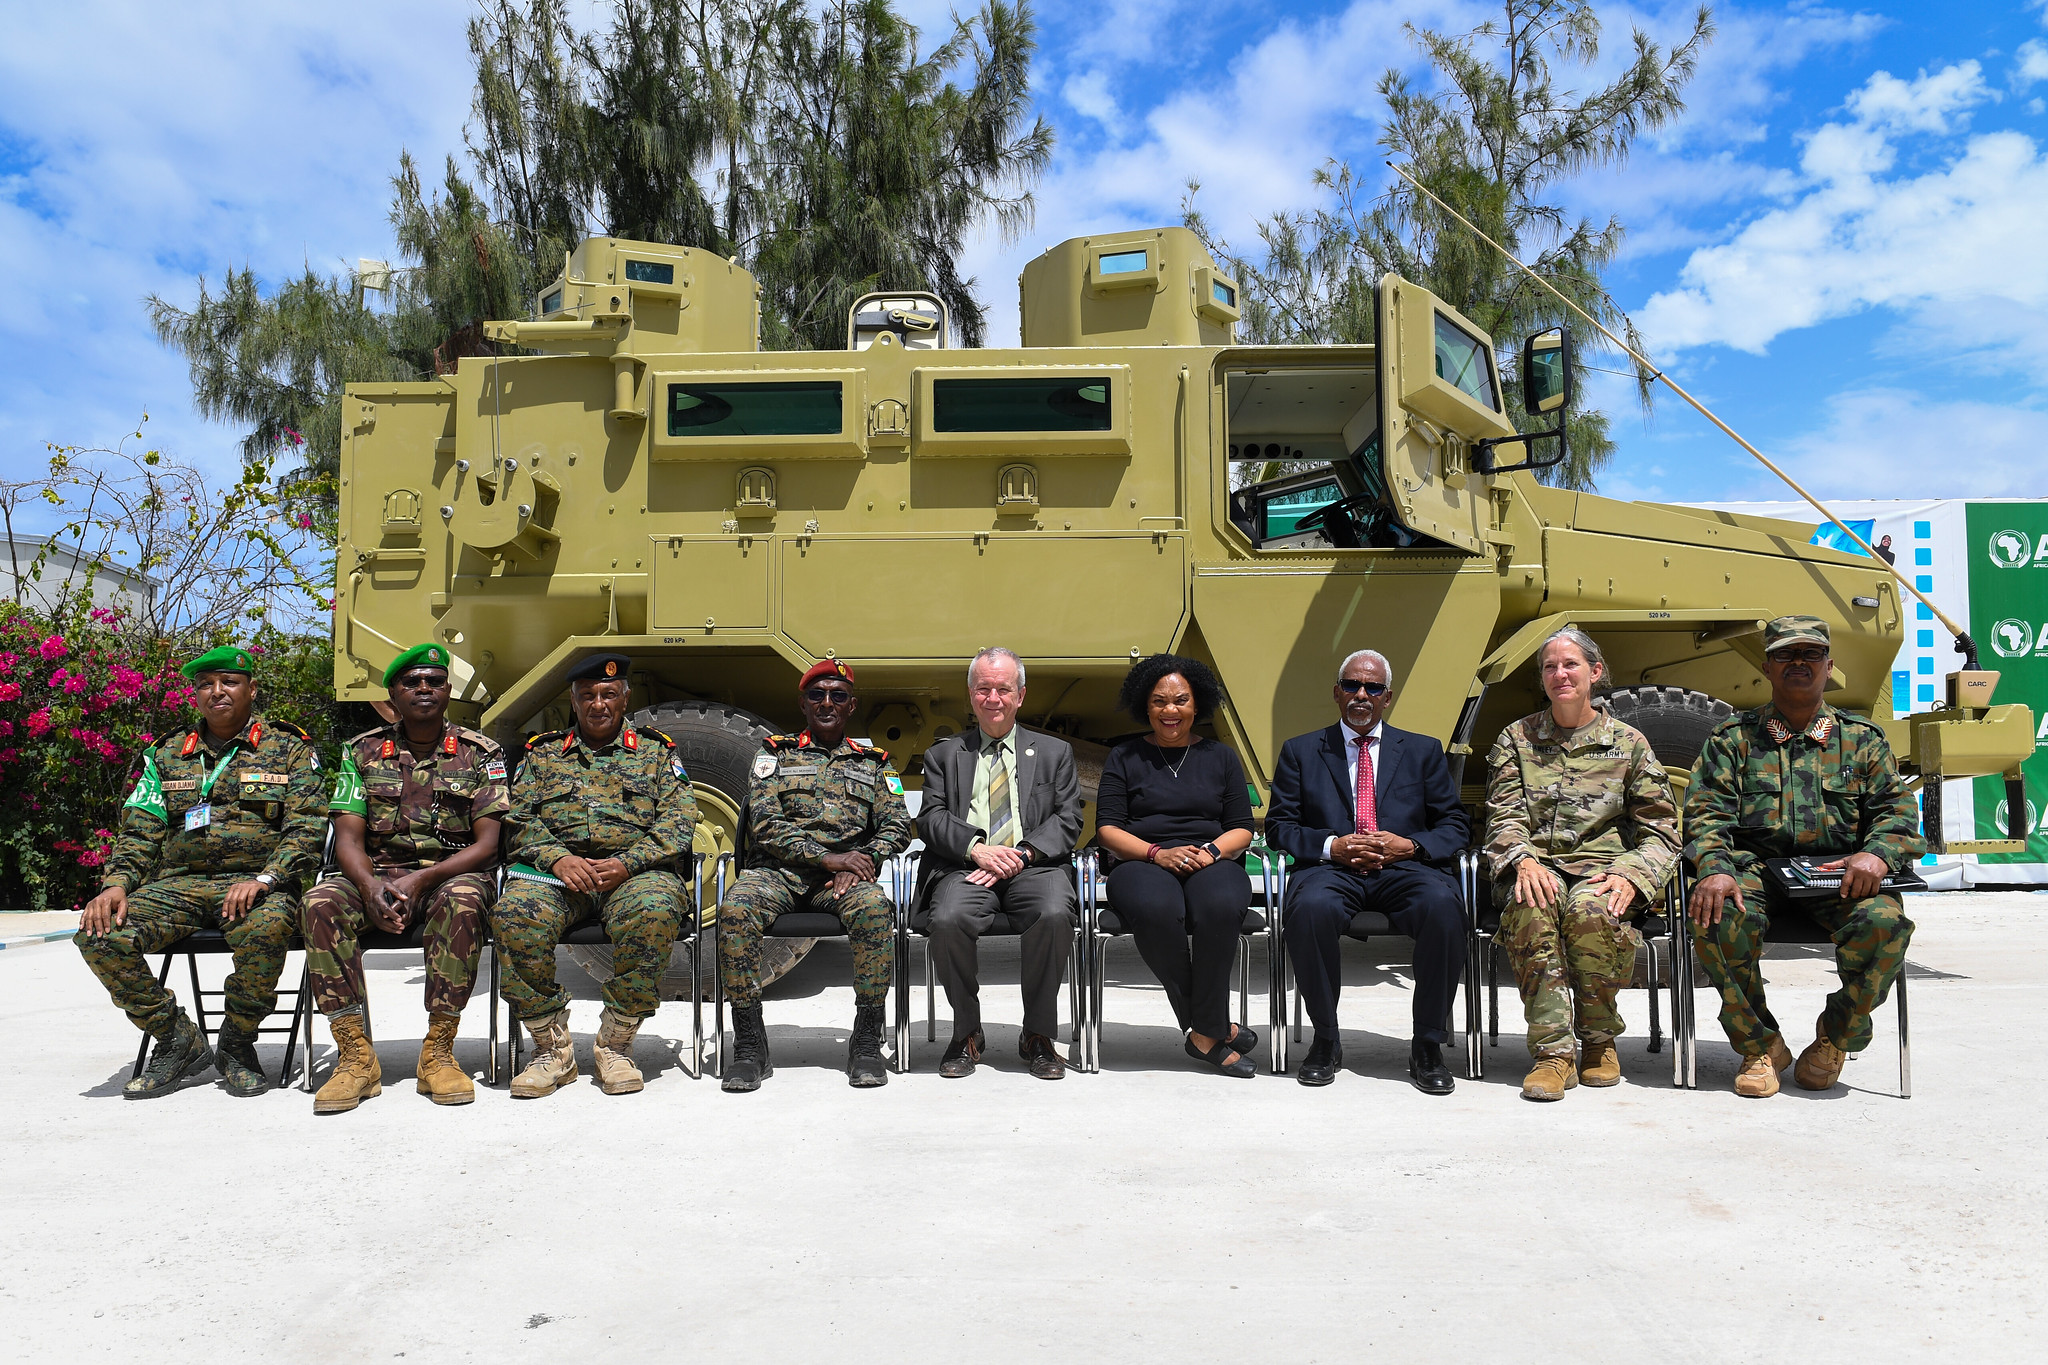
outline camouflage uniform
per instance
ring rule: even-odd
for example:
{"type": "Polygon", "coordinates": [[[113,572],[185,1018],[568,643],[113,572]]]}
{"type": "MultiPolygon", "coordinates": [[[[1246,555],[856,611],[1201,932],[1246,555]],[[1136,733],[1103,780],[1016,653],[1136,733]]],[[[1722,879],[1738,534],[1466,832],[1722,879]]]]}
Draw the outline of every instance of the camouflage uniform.
{"type": "Polygon", "coordinates": [[[1642,908],[1660,895],[1679,855],[1677,815],[1670,784],[1643,734],[1602,711],[1578,730],[1560,731],[1548,709],[1509,725],[1488,754],[1487,854],[1501,916],[1500,933],[1523,998],[1531,1056],[1572,1057],[1575,1042],[1609,1044],[1624,1028],[1614,998],[1632,975],[1641,936],[1629,922],[1606,913],[1606,894],[1593,890],[1592,880],[1613,873],[1635,885],[1642,908]],[[1562,879],[1565,888],[1548,909],[1515,900],[1516,865],[1530,856],[1562,879]]]}
{"type": "Polygon", "coordinates": [[[832,913],[845,925],[853,949],[855,998],[858,1005],[882,1005],[892,978],[893,906],[877,882],[859,882],[835,900],[822,859],[830,853],[864,852],[879,866],[908,847],[914,837],[898,777],[889,767],[887,752],[847,740],[828,750],[813,743],[808,734],[770,737],[754,762],[749,794],[748,866],[728,892],[720,912],[720,954],[725,990],[737,1008],[751,1007],[760,1001],[760,938],[780,914],[802,909],[832,913]]]}
{"type": "MultiPolygon", "coordinates": [[[[1717,925],[1693,930],[1701,965],[1722,996],[1720,1019],[1735,1049],[1746,1057],[1763,1055],[1781,1030],[1766,1004],[1760,962],[1769,920],[1762,866],[1765,859],[1804,856],[1831,858],[1863,851],[1874,855],[1895,871],[1916,861],[1925,851],[1915,800],[1901,785],[1891,752],[1878,725],[1822,703],[1804,732],[1794,734],[1772,704],[1736,715],[1717,726],[1696,763],[1686,805],[1687,857],[1699,878],[1725,873],[1737,879],[1746,910],[1727,899],[1717,925]]],[[[1831,1043],[1848,1053],[1862,1050],[1873,1036],[1870,1015],[1884,1001],[1902,965],[1913,928],[1895,894],[1849,902],[1836,898],[1801,903],[1833,937],[1842,988],[1829,995],[1821,1025],[1831,1043]]]]}
{"type": "Polygon", "coordinates": [[[225,984],[225,1017],[238,1031],[251,1034],[275,1006],[277,984],[299,917],[293,893],[317,874],[324,829],[323,786],[311,737],[294,725],[255,718],[216,758],[201,725],[163,740],[145,755],[143,772],[123,809],[119,834],[101,882],[128,892],[125,922],[96,940],[80,931],[74,941],[115,1002],[140,1029],[161,1040],[168,1040],[180,1014],[175,999],[155,978],[144,959],[197,929],[220,928],[231,948],[234,968],[225,984]],[[228,888],[261,872],[277,878],[243,918],[225,924],[219,914],[228,888]],[[188,812],[205,805],[208,823],[187,829],[188,812]]]}
{"type": "MultiPolygon", "coordinates": [[[[331,812],[358,815],[366,822],[365,847],[377,876],[390,879],[432,865],[473,844],[472,822],[479,818],[502,817],[510,807],[502,748],[483,734],[449,723],[430,757],[415,760],[399,724],[380,726],[347,742],[330,801],[331,812]]],[[[492,873],[472,870],[444,881],[408,912],[408,925],[423,913],[427,1012],[459,1015],[471,994],[495,883],[492,873]]],[[[358,936],[370,922],[363,891],[344,874],[327,875],[305,898],[305,937],[312,984],[318,1006],[328,1016],[361,1009],[365,996],[358,936]]]]}
{"type": "Polygon", "coordinates": [[[608,894],[588,895],[544,882],[511,876],[491,915],[494,935],[510,969],[503,988],[522,1020],[545,1019],[566,1008],[567,998],[556,982],[555,950],[566,931],[593,918],[600,919],[614,947],[613,975],[603,988],[604,1001],[619,1015],[638,1021],[656,1013],[660,982],[687,914],[685,888],[676,868],[691,851],[697,808],[686,772],[666,735],[626,723],[607,745],[592,749],[574,729],[533,736],[512,789],[512,807],[506,818],[511,859],[545,874],[561,857],[619,858],[631,874],[608,894]]]}

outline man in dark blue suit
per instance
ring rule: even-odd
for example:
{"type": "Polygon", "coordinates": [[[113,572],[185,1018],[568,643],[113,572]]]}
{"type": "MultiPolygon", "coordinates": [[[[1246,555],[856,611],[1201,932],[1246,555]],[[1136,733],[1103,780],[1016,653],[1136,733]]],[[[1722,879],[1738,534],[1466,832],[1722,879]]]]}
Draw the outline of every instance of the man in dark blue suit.
{"type": "Polygon", "coordinates": [[[1337,1005],[1341,983],[1340,940],[1356,913],[1375,910],[1415,941],[1413,1027],[1409,1071],[1415,1087],[1430,1095],[1450,1094],[1455,1083],[1442,1058],[1453,997],[1463,970],[1466,925],[1455,878],[1445,869],[1470,842],[1470,828],[1440,742],[1383,724],[1393,698],[1391,665],[1375,651],[1360,651],[1345,659],[1333,692],[1342,723],[1285,742],[1279,757],[1265,829],[1269,844],[1296,859],[1285,908],[1284,939],[1315,1037],[1297,1076],[1304,1085],[1327,1085],[1341,1068],[1337,1005]]]}

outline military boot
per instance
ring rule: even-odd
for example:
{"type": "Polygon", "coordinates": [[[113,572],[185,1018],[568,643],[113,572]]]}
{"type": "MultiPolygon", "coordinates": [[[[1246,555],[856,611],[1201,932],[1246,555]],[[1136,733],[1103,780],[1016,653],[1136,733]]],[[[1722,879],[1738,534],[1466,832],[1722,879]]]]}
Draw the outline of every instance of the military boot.
{"type": "Polygon", "coordinates": [[[215,1046],[215,1066],[225,1081],[225,1088],[229,1094],[240,1097],[259,1096],[270,1088],[263,1072],[255,1050],[256,1033],[253,1029],[245,1031],[232,1020],[224,1020],[217,1034],[215,1046]]]}
{"type": "Polygon", "coordinates": [[[887,1073],[882,1054],[882,1044],[885,1011],[883,1004],[857,1004],[855,1025],[849,1041],[847,1074],[851,1085],[860,1088],[879,1087],[887,1082],[887,1073]]]}
{"type": "Polygon", "coordinates": [[[1733,1088],[1739,1096],[1755,1098],[1769,1097],[1777,1094],[1780,1088],[1778,1069],[1769,1053],[1744,1058],[1733,1088]]]}
{"type": "Polygon", "coordinates": [[[1565,1091],[1577,1085],[1579,1077],[1569,1056],[1545,1056],[1538,1058],[1525,1078],[1522,1089],[1522,1098],[1539,1101],[1554,1101],[1562,1098],[1565,1091]]]}
{"type": "Polygon", "coordinates": [[[355,1109],[362,1100],[381,1094],[381,1066],[364,1028],[362,1014],[354,1009],[331,1017],[328,1023],[339,1053],[335,1067],[328,1080],[314,1095],[315,1114],[344,1112],[355,1109]]]}
{"type": "Polygon", "coordinates": [[[1846,1060],[1846,1054],[1827,1037],[1824,1016],[1816,1021],[1816,1038],[1800,1055],[1794,1073],[1797,1084],[1808,1090],[1827,1090],[1837,1083],[1846,1060]]]}
{"type": "Polygon", "coordinates": [[[176,1088],[180,1079],[214,1065],[214,1054],[201,1031],[183,1011],[178,1010],[169,1035],[157,1038],[148,1063],[142,1072],[124,1086],[123,1095],[125,1099],[143,1099],[165,1094],[176,1088]]]}
{"type": "Polygon", "coordinates": [[[535,1054],[531,1062],[511,1081],[510,1092],[514,1098],[534,1098],[544,1096],[577,1079],[579,1075],[569,1028],[567,1010],[529,1022],[527,1026],[534,1040],[535,1054]]]}
{"type": "Polygon", "coordinates": [[[632,1062],[632,1050],[641,1022],[616,1013],[607,1005],[603,1011],[594,1047],[594,1067],[600,1087],[605,1094],[623,1094],[641,1091],[644,1087],[643,1075],[632,1062]]]}
{"type": "Polygon", "coordinates": [[[1609,1087],[1618,1084],[1621,1074],[1618,1052],[1612,1041],[1601,1043],[1588,1042],[1583,1045],[1578,1074],[1579,1082],[1590,1087],[1609,1087]]]}
{"type": "Polygon", "coordinates": [[[416,1071],[417,1077],[416,1090],[440,1105],[457,1105],[471,1103],[475,1097],[475,1088],[470,1076],[457,1065],[453,1056],[453,1045],[459,1024],[460,1015],[445,1013],[431,1014],[429,1032],[423,1041],[416,1071]]]}
{"type": "Polygon", "coordinates": [[[761,1007],[758,1003],[752,1006],[734,1008],[734,1038],[733,1055],[725,1070],[722,1089],[729,1092],[750,1092],[758,1089],[762,1081],[774,1074],[766,1037],[761,1007]]]}

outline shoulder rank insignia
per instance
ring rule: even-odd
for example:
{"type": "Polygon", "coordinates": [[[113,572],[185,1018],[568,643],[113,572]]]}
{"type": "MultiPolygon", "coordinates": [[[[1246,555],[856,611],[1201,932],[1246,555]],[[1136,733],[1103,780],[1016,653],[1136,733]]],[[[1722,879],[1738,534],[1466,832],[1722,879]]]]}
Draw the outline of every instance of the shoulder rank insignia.
{"type": "Polygon", "coordinates": [[[388,738],[381,743],[379,754],[380,759],[390,759],[396,756],[396,745],[395,740],[388,738]]]}
{"type": "Polygon", "coordinates": [[[561,737],[568,732],[562,731],[536,733],[526,740],[526,748],[530,751],[545,743],[561,737]]]}
{"type": "Polygon", "coordinates": [[[652,738],[666,747],[674,748],[674,741],[662,731],[651,727],[641,727],[638,733],[652,738]]]}
{"type": "Polygon", "coordinates": [[[787,735],[771,735],[763,741],[765,747],[771,750],[779,750],[798,747],[800,743],[799,737],[787,735]]]}
{"type": "MultiPolygon", "coordinates": [[[[274,728],[308,743],[312,743],[312,737],[308,731],[298,725],[285,721],[274,720],[270,722],[274,728]]],[[[252,734],[252,743],[257,738],[256,734],[252,734]]]]}

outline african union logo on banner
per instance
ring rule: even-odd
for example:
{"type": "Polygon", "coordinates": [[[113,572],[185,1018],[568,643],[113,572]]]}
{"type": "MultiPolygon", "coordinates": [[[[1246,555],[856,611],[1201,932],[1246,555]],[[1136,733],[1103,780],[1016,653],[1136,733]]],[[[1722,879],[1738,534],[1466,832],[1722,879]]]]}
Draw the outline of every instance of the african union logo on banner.
{"type": "MultiPolygon", "coordinates": [[[[1995,806],[1992,831],[1983,836],[1998,839],[2007,838],[2010,827],[2008,821],[2009,801],[2002,799],[1995,806]]],[[[2039,819],[2039,811],[2034,801],[2030,798],[2025,801],[2026,821],[2026,830],[2030,832],[2043,831],[2039,819]]]]}
{"type": "Polygon", "coordinates": [[[2004,529],[1992,533],[1989,543],[1989,558],[1995,566],[2003,568],[2024,568],[2031,562],[2037,565],[2048,565],[2048,535],[2043,536],[2038,548],[2026,532],[2013,529],[2004,529]]]}
{"type": "MultiPolygon", "coordinates": [[[[2031,623],[2016,617],[1999,620],[1992,628],[1991,641],[1993,649],[2001,658],[2025,658],[2036,650],[2036,633],[2031,623]]],[[[2048,626],[2044,626],[2040,634],[2040,644],[2044,650],[2048,650],[2048,626]]]]}

